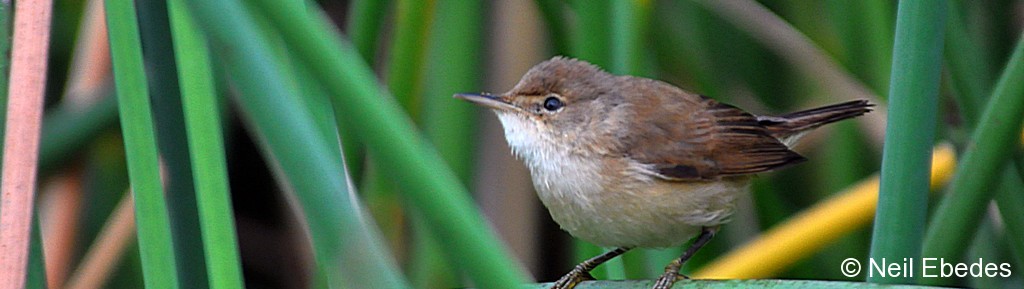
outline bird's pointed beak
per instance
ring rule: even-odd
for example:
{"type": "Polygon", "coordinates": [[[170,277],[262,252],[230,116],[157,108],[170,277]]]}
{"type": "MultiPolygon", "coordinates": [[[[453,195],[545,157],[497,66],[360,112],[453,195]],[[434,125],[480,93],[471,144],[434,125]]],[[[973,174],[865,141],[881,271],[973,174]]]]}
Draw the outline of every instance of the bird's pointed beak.
{"type": "Polygon", "coordinates": [[[515,110],[518,109],[498,96],[486,93],[476,94],[464,93],[454,94],[454,98],[465,100],[478,105],[501,111],[508,111],[515,110]]]}

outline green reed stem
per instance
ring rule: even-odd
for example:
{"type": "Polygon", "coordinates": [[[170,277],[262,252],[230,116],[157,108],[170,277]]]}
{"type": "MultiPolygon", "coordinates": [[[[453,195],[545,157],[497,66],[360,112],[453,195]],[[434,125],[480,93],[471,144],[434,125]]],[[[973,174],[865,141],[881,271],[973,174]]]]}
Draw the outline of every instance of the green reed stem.
{"type": "Polygon", "coordinates": [[[609,69],[612,64],[612,48],[611,18],[612,10],[611,1],[593,1],[577,0],[572,2],[573,7],[577,17],[575,33],[572,36],[572,52],[573,56],[585,60],[605,69],[609,69]]]}
{"type": "Polygon", "coordinates": [[[33,221],[29,247],[28,272],[26,278],[25,289],[44,289],[48,288],[47,277],[44,259],[43,248],[43,241],[40,226],[40,218],[36,216],[33,221]]]}
{"type": "MultiPolygon", "coordinates": [[[[1015,257],[1018,264],[1024,264],[1024,214],[1019,213],[1020,208],[1024,208],[1024,194],[1020,194],[1020,185],[1024,179],[1024,170],[1021,170],[1020,166],[1009,166],[1004,172],[995,198],[1000,214],[1005,225],[1005,229],[1004,233],[1010,246],[1011,251],[1015,257]]],[[[1023,154],[1018,151],[1018,155],[1023,154]]]]}
{"type": "Polygon", "coordinates": [[[350,7],[351,11],[346,18],[348,19],[346,30],[349,36],[357,50],[368,65],[373,65],[376,57],[380,34],[386,18],[390,1],[386,0],[353,0],[350,7]]]}
{"type": "MultiPolygon", "coordinates": [[[[920,255],[921,241],[927,210],[926,204],[928,199],[932,144],[934,139],[944,30],[946,4],[923,0],[908,0],[899,2],[896,29],[896,40],[893,53],[892,84],[889,91],[889,116],[886,133],[881,172],[881,182],[870,256],[875,260],[908,258],[915,259],[920,255]]],[[[868,278],[869,283],[909,283],[915,280],[910,277],[882,277],[876,274],[868,278]]]]}
{"type": "Polygon", "coordinates": [[[988,96],[987,91],[991,84],[992,79],[990,70],[982,55],[978,53],[981,49],[981,45],[968,33],[962,11],[956,8],[955,1],[948,1],[949,24],[947,24],[948,34],[946,38],[946,48],[945,59],[949,66],[948,70],[953,80],[953,84],[957,91],[955,99],[961,116],[969,131],[976,125],[984,107],[988,96]]]}
{"type": "Polygon", "coordinates": [[[166,197],[170,215],[176,252],[191,252],[187,254],[177,254],[179,280],[184,288],[206,288],[208,283],[197,204],[185,129],[177,73],[172,44],[167,0],[156,0],[154,1],[138,1],[139,22],[143,49],[144,62],[147,68],[148,83],[154,112],[158,146],[166,179],[165,183],[166,197]]]}
{"type": "Polygon", "coordinates": [[[170,0],[169,5],[175,53],[177,57],[177,64],[184,117],[188,135],[187,139],[191,155],[198,209],[210,289],[240,289],[244,287],[231,204],[222,131],[214,78],[207,46],[198,29],[180,0],[170,0]]]}
{"type": "Polygon", "coordinates": [[[435,146],[442,157],[463,183],[468,185],[473,173],[473,159],[475,148],[476,122],[477,110],[473,105],[466,102],[452,101],[451,96],[454,92],[477,92],[482,88],[484,43],[478,40],[483,36],[485,19],[478,16],[484,13],[484,5],[481,1],[439,0],[436,20],[430,47],[426,78],[427,79],[423,116],[424,132],[435,146]]]}
{"type": "Polygon", "coordinates": [[[653,8],[651,1],[614,0],[612,4],[611,20],[612,24],[611,31],[611,65],[610,70],[618,74],[625,74],[639,76],[646,76],[645,65],[645,47],[649,28],[648,25],[653,8]]]}
{"type": "Polygon", "coordinates": [[[546,26],[549,40],[554,50],[554,54],[559,55],[569,55],[571,51],[569,28],[565,21],[566,6],[562,0],[535,0],[536,5],[541,14],[546,26]]]}
{"type": "Polygon", "coordinates": [[[433,10],[436,4],[436,0],[397,0],[395,37],[391,52],[387,78],[388,85],[394,96],[414,121],[420,121],[419,116],[422,111],[422,96],[424,80],[427,40],[433,17],[433,10]]]}
{"type": "Polygon", "coordinates": [[[142,257],[144,280],[147,288],[179,288],[174,246],[167,206],[161,181],[156,140],[143,60],[141,43],[134,2],[129,0],[107,0],[105,6],[118,103],[128,165],[128,171],[134,196],[139,248],[142,257]]]}

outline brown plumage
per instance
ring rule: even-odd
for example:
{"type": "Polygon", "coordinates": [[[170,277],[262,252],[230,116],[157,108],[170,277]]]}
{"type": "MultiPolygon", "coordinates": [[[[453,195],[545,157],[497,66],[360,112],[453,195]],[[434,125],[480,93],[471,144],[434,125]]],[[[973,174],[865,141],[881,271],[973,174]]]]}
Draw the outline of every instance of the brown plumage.
{"type": "Polygon", "coordinates": [[[874,105],[865,100],[855,100],[846,102],[800,111],[779,116],[758,116],[758,123],[768,129],[769,133],[780,140],[818,127],[827,124],[854,117],[860,116],[871,111],[874,105]]]}
{"type": "MultiPolygon", "coordinates": [[[[644,138],[632,147],[630,155],[643,162],[653,164],[666,179],[679,180],[712,180],[725,176],[751,174],[769,171],[802,162],[806,159],[789,148],[782,140],[802,133],[825,124],[862,115],[870,110],[871,104],[862,100],[853,101],[779,116],[755,116],[733,106],[721,103],[700,95],[700,101],[688,120],[689,125],[655,125],[656,130],[666,127],[676,130],[664,137],[644,138]],[[653,151],[645,148],[660,147],[665,149],[653,151]]],[[[695,98],[696,96],[680,91],[678,98],[695,98]]],[[[666,122],[672,119],[649,119],[654,123],[666,122]]],[[[647,131],[645,135],[657,134],[658,131],[647,131]]],[[[651,125],[640,127],[651,129],[651,125]]]]}
{"type": "MultiPolygon", "coordinates": [[[[609,111],[628,104],[634,121],[645,125],[632,127],[630,132],[610,132],[606,129],[596,128],[587,131],[612,133],[617,144],[606,148],[610,154],[621,154],[655,167],[662,178],[675,181],[715,180],[721,177],[766,172],[802,162],[807,159],[790,150],[783,140],[825,124],[861,115],[869,111],[872,105],[863,99],[777,116],[755,116],[740,109],[704,96],[691,93],[657,80],[628,76],[611,75],[588,63],[572,59],[557,57],[538,65],[525,75],[520,83],[501,98],[518,105],[530,103],[538,110],[540,100],[552,93],[564,96],[568,106],[581,103],[592,107],[588,111],[609,111]],[[602,107],[586,104],[602,98],[602,107]],[[671,117],[665,117],[665,112],[671,112],[671,117]]],[[[576,116],[568,119],[576,121],[585,117],[576,116]]]]}

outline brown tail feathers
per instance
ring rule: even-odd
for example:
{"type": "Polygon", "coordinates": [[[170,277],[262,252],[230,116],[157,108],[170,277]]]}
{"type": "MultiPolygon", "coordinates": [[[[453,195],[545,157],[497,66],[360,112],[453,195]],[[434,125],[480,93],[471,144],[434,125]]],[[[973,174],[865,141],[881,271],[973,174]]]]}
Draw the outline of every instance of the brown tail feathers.
{"type": "Polygon", "coordinates": [[[769,133],[776,138],[783,139],[805,132],[823,125],[854,117],[860,116],[871,111],[874,105],[866,100],[855,100],[796,112],[778,116],[759,116],[758,120],[761,125],[768,129],[769,133]]]}

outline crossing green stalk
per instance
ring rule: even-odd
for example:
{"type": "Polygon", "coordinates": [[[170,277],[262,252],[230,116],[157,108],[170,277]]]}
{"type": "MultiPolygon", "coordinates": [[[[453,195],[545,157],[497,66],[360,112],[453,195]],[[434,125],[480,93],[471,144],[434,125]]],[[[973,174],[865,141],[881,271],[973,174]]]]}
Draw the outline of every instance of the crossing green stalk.
{"type": "MultiPolygon", "coordinates": [[[[959,260],[963,255],[970,237],[973,236],[989,202],[994,196],[998,178],[1010,158],[1019,148],[1021,123],[1024,118],[1024,82],[1019,81],[1024,78],[1024,36],[1019,41],[978,123],[962,160],[956,170],[947,195],[942,200],[929,226],[922,253],[923,257],[945,258],[949,260],[959,260]]],[[[925,284],[940,285],[950,281],[943,278],[924,278],[920,280],[925,284]]]]}
{"type": "MultiPolygon", "coordinates": [[[[333,140],[325,140],[317,130],[313,119],[294,97],[299,94],[284,82],[289,79],[285,71],[274,61],[269,47],[273,45],[258,32],[255,20],[237,0],[210,1],[192,0],[186,2],[190,12],[209,39],[220,60],[227,64],[225,68],[241,93],[238,99],[242,109],[252,122],[257,136],[270,154],[269,158],[280,170],[295,194],[308,225],[319,273],[327,274],[331,287],[371,288],[408,288],[391,256],[382,249],[379,236],[370,228],[359,204],[351,194],[343,165],[328,148],[333,140]]],[[[308,18],[309,14],[302,5],[275,5],[275,9],[290,11],[300,18],[308,18]]],[[[363,63],[356,56],[354,63],[363,63]]]]}
{"type": "Polygon", "coordinates": [[[457,263],[477,285],[487,288],[504,288],[524,281],[525,277],[522,269],[507,261],[513,259],[485,223],[482,215],[476,210],[465,189],[436,153],[413,128],[411,121],[380,87],[370,69],[361,63],[358,54],[331,31],[329,24],[322,18],[307,17],[303,11],[282,8],[273,1],[257,1],[260,10],[271,18],[289,45],[302,59],[305,65],[314,71],[317,78],[331,93],[338,105],[337,115],[348,123],[355,124],[351,128],[378,160],[382,170],[394,176],[408,199],[423,215],[433,232],[450,243],[445,248],[457,263]]]}

